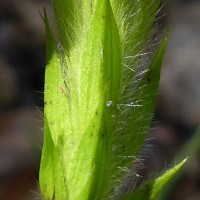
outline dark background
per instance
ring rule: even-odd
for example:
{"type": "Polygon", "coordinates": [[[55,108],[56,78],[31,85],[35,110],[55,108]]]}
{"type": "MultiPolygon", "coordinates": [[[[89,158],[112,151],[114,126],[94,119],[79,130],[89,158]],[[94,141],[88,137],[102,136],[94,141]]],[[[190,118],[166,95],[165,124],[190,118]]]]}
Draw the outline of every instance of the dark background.
{"type": "MultiPolygon", "coordinates": [[[[44,26],[41,15],[44,7],[49,7],[48,1],[42,0],[0,0],[0,200],[31,200],[39,198],[38,183],[38,173],[41,149],[42,147],[42,134],[43,120],[42,116],[43,104],[43,92],[45,61],[45,33],[44,26]]],[[[163,10],[165,14],[162,19],[162,25],[170,24],[171,31],[163,68],[161,78],[158,101],[155,112],[155,121],[150,132],[150,137],[155,138],[152,140],[153,147],[150,155],[146,161],[146,167],[144,175],[160,169],[172,160],[176,154],[192,135],[197,126],[200,124],[200,1],[177,1],[170,0],[165,6],[163,10]]],[[[180,200],[200,200],[200,166],[199,159],[195,159],[185,170],[174,191],[173,196],[169,199],[180,200]]]]}

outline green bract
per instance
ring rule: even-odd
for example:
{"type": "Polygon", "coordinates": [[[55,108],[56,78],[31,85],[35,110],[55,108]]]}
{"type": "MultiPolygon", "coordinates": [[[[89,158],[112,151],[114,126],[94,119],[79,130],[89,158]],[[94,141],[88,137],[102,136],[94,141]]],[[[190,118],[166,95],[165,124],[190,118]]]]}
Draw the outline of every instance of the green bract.
{"type": "Polygon", "coordinates": [[[126,178],[129,174],[133,163],[137,158],[149,127],[154,107],[160,74],[162,60],[166,43],[166,38],[150,63],[150,57],[153,53],[149,50],[149,43],[155,17],[159,8],[159,0],[120,0],[53,0],[53,6],[55,14],[56,30],[50,26],[45,13],[45,18],[47,37],[47,64],[45,78],[45,108],[44,113],[45,117],[44,140],[40,172],[40,189],[45,200],[92,200],[128,198],[129,194],[122,189],[126,184],[126,178]]]}

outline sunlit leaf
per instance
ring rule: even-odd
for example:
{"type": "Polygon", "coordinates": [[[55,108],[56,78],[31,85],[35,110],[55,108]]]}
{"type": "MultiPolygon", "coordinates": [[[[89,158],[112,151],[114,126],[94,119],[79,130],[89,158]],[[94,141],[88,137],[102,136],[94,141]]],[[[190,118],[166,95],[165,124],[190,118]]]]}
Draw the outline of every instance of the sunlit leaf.
{"type": "Polygon", "coordinates": [[[41,162],[40,175],[40,186],[43,196],[48,200],[55,198],[56,200],[111,199],[119,199],[122,195],[120,190],[131,169],[132,162],[136,160],[149,127],[155,103],[163,54],[166,44],[166,40],[154,58],[150,67],[146,66],[144,71],[140,66],[146,63],[146,58],[154,54],[149,49],[149,42],[152,35],[153,26],[159,6],[159,0],[154,0],[150,2],[146,0],[134,1],[126,0],[122,1],[112,0],[53,0],[53,6],[55,13],[55,27],[49,24],[46,13],[45,21],[47,36],[47,64],[45,76],[45,132],[44,145],[41,162]]]}

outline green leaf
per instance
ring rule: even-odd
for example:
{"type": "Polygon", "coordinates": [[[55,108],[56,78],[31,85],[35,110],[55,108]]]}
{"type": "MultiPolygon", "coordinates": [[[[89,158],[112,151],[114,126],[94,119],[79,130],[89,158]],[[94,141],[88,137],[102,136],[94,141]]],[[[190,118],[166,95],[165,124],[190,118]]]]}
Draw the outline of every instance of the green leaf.
{"type": "MultiPolygon", "coordinates": [[[[46,70],[45,99],[45,124],[44,133],[45,131],[44,144],[42,154],[41,164],[40,169],[40,188],[42,193],[47,200],[51,200],[54,196],[58,199],[67,199],[68,194],[66,184],[64,187],[64,173],[61,164],[59,153],[59,148],[57,148],[57,143],[58,138],[56,137],[55,132],[63,130],[65,125],[62,119],[63,114],[61,110],[56,108],[67,103],[61,89],[63,82],[63,77],[61,72],[59,69],[59,65],[60,65],[58,57],[56,53],[55,53],[52,58],[46,70]],[[57,79],[55,80],[52,76],[48,76],[48,73],[54,73],[54,75],[57,79]],[[47,116],[51,111],[51,115],[54,115],[54,117],[48,116],[47,116]],[[54,119],[56,116],[59,122],[54,119]],[[57,95],[57,98],[54,97],[57,95]]],[[[62,110],[66,111],[67,106],[62,110]]]]}
{"type": "Polygon", "coordinates": [[[79,9],[82,9],[81,8],[80,4],[82,4],[82,1],[76,0],[66,0],[68,1],[60,0],[53,0],[53,5],[54,11],[56,18],[56,22],[57,30],[55,34],[56,35],[55,37],[58,43],[59,48],[63,48],[68,51],[71,47],[76,37],[76,28],[77,30],[80,22],[81,24],[81,18],[79,9]]]}
{"type": "Polygon", "coordinates": [[[144,0],[132,2],[133,1],[101,0],[53,0],[57,31],[52,31],[45,15],[47,35],[47,53],[48,63],[45,76],[45,137],[40,170],[40,183],[41,191],[46,199],[56,198],[56,200],[73,200],[115,198],[121,197],[119,189],[122,187],[131,167],[132,162],[136,159],[148,130],[155,102],[160,72],[161,63],[166,43],[164,43],[154,59],[150,69],[140,75],[136,72],[144,60],[141,53],[148,49],[147,44],[159,4],[159,0],[148,1],[144,0]],[[47,175],[51,178],[49,183],[47,175]]]}
{"type": "MultiPolygon", "coordinates": [[[[180,163],[184,163],[183,164],[182,167],[172,176],[171,177],[171,178],[168,177],[169,180],[167,184],[159,190],[159,188],[158,187],[157,194],[158,192],[156,200],[166,200],[170,199],[170,194],[171,196],[172,192],[174,189],[178,179],[180,178],[180,174],[181,175],[183,170],[181,168],[183,168],[183,166],[187,167],[192,161],[192,159],[195,159],[198,154],[198,151],[200,147],[200,139],[199,141],[200,135],[200,129],[198,128],[192,137],[187,143],[177,156],[178,157],[174,160],[180,161],[180,163]],[[185,157],[187,157],[187,163],[185,158],[185,161],[184,159],[185,157]],[[182,160],[184,161],[181,162],[180,160],[182,160]]],[[[158,181],[157,185],[161,185],[162,187],[162,183],[160,180],[160,182],[158,181]]]]}
{"type": "MultiPolygon", "coordinates": [[[[180,161],[187,157],[187,161],[185,164],[185,168],[187,169],[193,161],[193,160],[197,159],[199,150],[200,148],[200,128],[198,128],[195,132],[191,139],[189,140],[183,148],[178,154],[175,159],[175,160],[179,162],[180,161]]],[[[182,174],[180,170],[180,173],[177,173],[163,189],[159,196],[161,200],[166,200],[170,199],[170,196],[176,188],[177,182],[182,174]]]]}
{"type": "Polygon", "coordinates": [[[53,157],[54,147],[50,132],[48,125],[48,124],[45,119],[45,125],[44,129],[45,133],[44,138],[44,143],[42,153],[42,155],[40,167],[40,178],[39,176],[40,184],[40,188],[42,192],[43,197],[47,200],[51,200],[53,198],[54,192],[54,173],[53,157]]]}
{"type": "Polygon", "coordinates": [[[148,182],[141,187],[137,190],[133,192],[127,197],[123,200],[143,200],[141,199],[150,200],[157,200],[162,199],[160,195],[162,195],[163,191],[168,185],[171,181],[180,171],[184,165],[186,161],[186,159],[184,160],[175,166],[171,169],[167,170],[164,174],[160,176],[154,181],[152,181],[148,182]]]}
{"type": "Polygon", "coordinates": [[[154,0],[150,1],[146,0],[135,1],[129,0],[119,1],[115,0],[111,0],[112,5],[115,18],[117,23],[122,45],[123,59],[123,66],[124,64],[123,73],[123,86],[125,86],[126,91],[131,89],[130,83],[133,81],[137,69],[143,59],[147,58],[148,52],[147,48],[147,44],[156,29],[153,28],[160,5],[160,0],[154,0]]]}
{"type": "Polygon", "coordinates": [[[44,163],[51,152],[44,151],[41,163],[40,180],[42,194],[48,198],[52,195],[52,184],[54,187],[54,191],[56,200],[69,199],[85,199],[94,197],[95,194],[102,195],[101,190],[102,185],[96,182],[94,186],[93,178],[98,175],[106,163],[102,161],[103,144],[106,137],[102,140],[102,135],[101,131],[104,127],[103,119],[105,115],[106,102],[110,99],[117,100],[119,91],[121,71],[121,54],[119,38],[109,1],[104,1],[97,1],[94,5],[94,11],[88,29],[84,30],[80,38],[70,51],[69,56],[63,57],[62,53],[55,51],[46,69],[45,82],[45,111],[46,119],[45,123],[48,123],[50,134],[45,132],[46,137],[51,137],[54,148],[53,158],[56,162],[50,162],[44,163]],[[47,178],[43,174],[47,173],[48,165],[50,169],[60,169],[53,172],[54,182],[49,186],[47,178]]]}
{"type": "MultiPolygon", "coordinates": [[[[133,161],[136,160],[139,153],[143,144],[146,134],[148,131],[153,113],[157,95],[157,91],[160,77],[160,72],[163,58],[167,42],[167,38],[165,38],[159,50],[153,58],[152,63],[150,67],[143,75],[138,85],[134,94],[133,103],[125,106],[130,106],[130,110],[128,110],[128,114],[122,110],[124,113],[121,114],[123,119],[126,123],[124,127],[118,132],[112,144],[114,148],[110,150],[112,154],[109,165],[114,168],[110,168],[114,176],[118,177],[122,181],[115,185],[115,189],[114,199],[120,198],[125,195],[125,190],[126,192],[127,188],[132,186],[127,186],[127,178],[131,170],[133,161]]],[[[120,109],[124,109],[123,107],[120,109]]]]}

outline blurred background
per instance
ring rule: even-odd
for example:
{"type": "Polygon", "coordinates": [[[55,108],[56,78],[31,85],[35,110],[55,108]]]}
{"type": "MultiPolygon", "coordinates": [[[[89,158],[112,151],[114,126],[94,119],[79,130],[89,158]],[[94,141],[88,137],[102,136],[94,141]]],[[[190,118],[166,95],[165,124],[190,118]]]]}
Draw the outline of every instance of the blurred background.
{"type": "MultiPolygon", "coordinates": [[[[29,200],[40,199],[38,187],[38,172],[42,145],[43,131],[43,119],[42,115],[43,109],[43,93],[45,62],[45,35],[44,24],[42,19],[43,7],[49,7],[49,1],[45,0],[0,0],[0,200],[29,200]]],[[[168,163],[173,160],[175,155],[191,137],[197,127],[200,123],[200,1],[184,0],[169,0],[165,5],[163,9],[164,16],[161,21],[163,25],[170,24],[171,31],[163,68],[161,78],[158,100],[155,112],[155,121],[150,132],[151,141],[153,145],[151,156],[146,159],[146,169],[144,173],[149,173],[160,169],[168,163]]],[[[200,200],[200,159],[195,159],[187,166],[176,187],[170,199],[179,200],[200,200]]]]}

